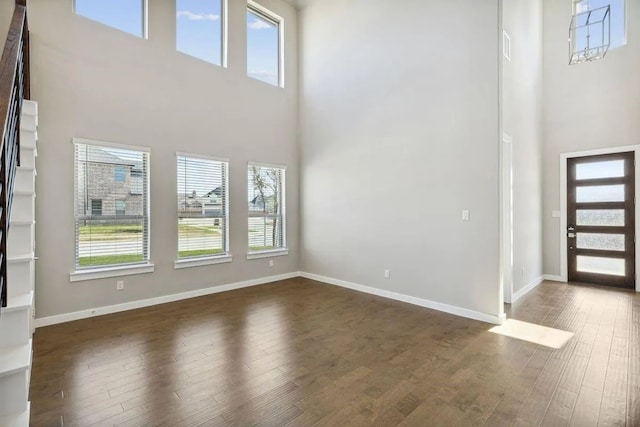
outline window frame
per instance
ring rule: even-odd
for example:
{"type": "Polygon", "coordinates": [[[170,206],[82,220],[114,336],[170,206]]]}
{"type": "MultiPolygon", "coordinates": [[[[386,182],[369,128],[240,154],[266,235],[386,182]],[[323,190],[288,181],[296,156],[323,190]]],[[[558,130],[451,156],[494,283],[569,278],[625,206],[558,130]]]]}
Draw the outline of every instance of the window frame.
{"type": "Polygon", "coordinates": [[[199,256],[183,257],[179,257],[179,219],[177,209],[176,212],[176,259],[174,263],[174,268],[177,269],[227,263],[232,262],[232,255],[230,251],[230,222],[229,207],[230,203],[229,198],[229,171],[230,163],[228,159],[217,157],[199,154],[180,152],[176,152],[176,198],[179,192],[178,183],[178,162],[181,157],[183,158],[223,163],[223,174],[225,194],[224,195],[224,206],[223,213],[224,217],[223,246],[224,252],[220,254],[199,256]]]}
{"type": "Polygon", "coordinates": [[[255,167],[277,169],[281,171],[280,187],[281,197],[281,212],[279,217],[282,225],[282,246],[277,248],[254,251],[250,250],[249,237],[249,231],[247,228],[247,242],[246,247],[248,260],[288,255],[287,223],[286,206],[286,187],[287,165],[272,164],[257,162],[248,162],[246,168],[246,175],[247,180],[246,185],[247,203],[246,207],[247,211],[247,226],[249,218],[256,217],[269,217],[275,215],[252,215],[248,206],[249,194],[249,180],[248,176],[251,167],[255,167]]]}
{"type": "MultiPolygon", "coordinates": [[[[247,0],[245,19],[246,24],[246,13],[250,12],[267,21],[275,25],[278,32],[278,84],[274,85],[259,79],[250,76],[248,68],[248,42],[245,47],[247,62],[247,68],[245,71],[246,75],[252,79],[266,83],[279,88],[285,88],[285,71],[284,60],[285,56],[284,41],[285,22],[284,18],[256,2],[252,0],[247,0]]],[[[245,27],[245,40],[249,29],[245,27]]]]}
{"type": "Polygon", "coordinates": [[[78,13],[76,5],[77,0],[72,0],[72,13],[76,16],[95,22],[99,23],[99,24],[116,30],[144,40],[148,40],[148,0],[139,0],[142,4],[142,12],[141,33],[140,35],[129,32],[113,26],[102,21],[97,20],[83,15],[78,13]]]}
{"type": "Polygon", "coordinates": [[[201,58],[182,51],[178,49],[177,22],[178,5],[176,0],[175,5],[176,23],[175,46],[176,52],[190,57],[206,63],[224,68],[228,68],[228,0],[220,0],[220,23],[221,27],[220,34],[221,39],[220,42],[220,65],[205,60],[201,58]]]}
{"type": "MultiPolygon", "coordinates": [[[[623,14],[623,39],[621,44],[616,46],[610,45],[608,50],[612,50],[628,45],[628,0],[620,0],[622,4],[621,7],[623,14]]],[[[572,0],[572,16],[576,16],[578,12],[578,5],[584,1],[590,1],[588,0],[572,0]]]]}
{"type": "Polygon", "coordinates": [[[81,138],[72,138],[74,165],[73,207],[74,227],[74,239],[73,268],[70,274],[70,281],[74,282],[147,273],[153,273],[154,265],[151,260],[151,219],[150,210],[151,196],[150,187],[151,165],[151,150],[147,147],[122,144],[81,138]],[[146,182],[143,175],[143,190],[142,195],[146,195],[143,205],[144,216],[146,220],[146,231],[143,235],[143,239],[146,239],[146,246],[143,242],[143,247],[146,251],[146,255],[142,261],[133,263],[126,263],[84,267],[79,266],[77,255],[79,251],[79,236],[77,224],[77,215],[76,196],[78,189],[77,174],[76,170],[77,164],[76,144],[88,145],[100,148],[109,148],[134,151],[141,153],[146,157],[146,182]]]}

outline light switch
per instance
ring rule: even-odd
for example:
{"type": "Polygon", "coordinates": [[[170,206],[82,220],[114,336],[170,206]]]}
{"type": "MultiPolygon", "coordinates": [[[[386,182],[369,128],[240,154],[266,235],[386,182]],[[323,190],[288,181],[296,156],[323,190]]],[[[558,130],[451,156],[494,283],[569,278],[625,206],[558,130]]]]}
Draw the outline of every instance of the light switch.
{"type": "Polygon", "coordinates": [[[467,221],[471,220],[470,219],[470,211],[468,210],[463,210],[462,213],[462,220],[467,221]]]}

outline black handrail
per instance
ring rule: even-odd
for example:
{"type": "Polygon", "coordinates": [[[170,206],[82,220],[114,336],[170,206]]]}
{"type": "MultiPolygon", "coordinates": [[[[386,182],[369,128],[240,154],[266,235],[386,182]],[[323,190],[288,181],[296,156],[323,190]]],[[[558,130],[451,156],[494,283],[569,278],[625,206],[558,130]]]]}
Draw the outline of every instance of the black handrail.
{"type": "Polygon", "coordinates": [[[0,145],[0,294],[0,307],[6,307],[7,301],[7,244],[14,185],[16,171],[20,161],[20,121],[23,99],[30,99],[29,52],[29,36],[27,19],[26,0],[16,0],[16,4],[2,55],[0,59],[0,117],[2,121],[0,145]]]}

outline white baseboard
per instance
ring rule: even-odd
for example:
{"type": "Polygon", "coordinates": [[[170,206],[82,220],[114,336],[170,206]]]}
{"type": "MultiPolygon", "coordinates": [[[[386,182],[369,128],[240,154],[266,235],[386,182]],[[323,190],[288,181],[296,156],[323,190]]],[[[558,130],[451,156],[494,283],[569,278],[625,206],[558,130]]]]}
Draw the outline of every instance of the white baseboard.
{"type": "Polygon", "coordinates": [[[84,310],[35,319],[35,328],[93,317],[125,311],[192,298],[238,289],[260,285],[302,276],[300,272],[292,272],[279,275],[260,278],[246,281],[206,288],[180,293],[136,301],[84,310]]]}
{"type": "Polygon", "coordinates": [[[390,291],[383,290],[340,280],[314,274],[305,272],[300,272],[301,276],[309,279],[374,295],[424,307],[463,317],[494,324],[501,324],[504,320],[504,314],[500,315],[494,315],[471,310],[459,307],[410,296],[390,291]]]}
{"type": "Polygon", "coordinates": [[[546,274],[542,276],[544,280],[560,282],[566,282],[561,276],[557,275],[550,275],[546,274]]]}
{"type": "Polygon", "coordinates": [[[544,276],[540,276],[536,278],[523,288],[518,291],[514,292],[512,299],[512,303],[514,303],[525,295],[536,287],[545,280],[544,276]]]}

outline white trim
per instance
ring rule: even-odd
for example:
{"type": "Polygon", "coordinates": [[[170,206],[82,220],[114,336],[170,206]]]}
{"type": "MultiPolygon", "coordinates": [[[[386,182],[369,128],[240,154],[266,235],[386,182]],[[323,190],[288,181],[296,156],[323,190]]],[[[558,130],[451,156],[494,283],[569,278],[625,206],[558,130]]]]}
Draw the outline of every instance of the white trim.
{"type": "Polygon", "coordinates": [[[501,278],[502,284],[501,289],[502,301],[499,302],[502,308],[504,302],[509,303],[513,303],[513,138],[508,134],[503,132],[502,143],[500,149],[501,175],[500,179],[501,181],[500,193],[501,205],[500,220],[501,224],[501,278]]]}
{"type": "Polygon", "coordinates": [[[564,280],[562,280],[562,277],[558,275],[551,275],[545,274],[544,276],[543,274],[543,279],[547,281],[563,282],[567,282],[564,280]]]}
{"type": "Polygon", "coordinates": [[[458,316],[472,319],[494,324],[501,324],[506,317],[503,312],[498,315],[488,314],[459,307],[406,295],[394,292],[357,284],[310,273],[305,272],[301,272],[300,275],[305,278],[345,288],[407,303],[444,312],[458,316]]]}
{"type": "Polygon", "coordinates": [[[229,159],[211,156],[202,154],[198,154],[182,152],[176,152],[176,158],[179,157],[195,158],[198,159],[214,161],[227,163],[228,166],[229,162],[229,159]]]}
{"type": "Polygon", "coordinates": [[[254,1],[248,0],[247,3],[247,7],[249,10],[253,9],[253,12],[263,16],[277,24],[278,32],[278,83],[277,87],[284,88],[285,86],[285,65],[284,58],[285,54],[284,43],[284,28],[285,22],[284,18],[254,1]]]}
{"type": "Polygon", "coordinates": [[[130,145],[110,142],[95,140],[84,138],[75,137],[71,139],[73,144],[80,144],[100,146],[110,148],[120,149],[140,152],[151,153],[151,147],[130,145]]]}
{"type": "Polygon", "coordinates": [[[145,264],[133,265],[114,266],[105,268],[99,268],[83,270],[78,270],[70,273],[70,282],[74,282],[92,280],[105,278],[125,276],[150,273],[154,272],[154,264],[150,263],[143,263],[145,264]]]}
{"type": "Polygon", "coordinates": [[[289,253],[288,249],[278,249],[276,250],[263,251],[255,252],[251,252],[247,253],[247,260],[260,259],[275,257],[288,255],[289,253]]]}
{"type": "Polygon", "coordinates": [[[174,265],[174,269],[180,269],[203,266],[219,264],[228,263],[232,262],[232,256],[228,253],[227,255],[211,257],[198,257],[181,259],[175,260],[174,265]]]}
{"type": "Polygon", "coordinates": [[[540,276],[536,278],[523,288],[517,291],[513,294],[512,303],[514,303],[524,296],[544,281],[544,276],[540,276]]]}
{"type": "MultiPolygon", "coordinates": [[[[568,282],[567,249],[566,235],[567,223],[567,159],[599,155],[619,153],[633,151],[635,160],[635,188],[636,200],[640,200],[640,145],[624,146],[565,153],[560,153],[560,228],[559,232],[560,240],[560,282],[568,282]]],[[[636,205],[635,214],[635,235],[640,238],[640,210],[636,205]]],[[[636,238],[636,276],[640,271],[640,239],[636,238]]],[[[636,279],[636,291],[640,293],[640,280],[636,279]]]]}
{"type": "Polygon", "coordinates": [[[275,276],[271,276],[223,285],[206,288],[142,300],[100,307],[68,313],[35,319],[35,324],[36,328],[93,317],[108,314],[120,312],[172,302],[238,289],[294,278],[300,276],[300,272],[293,272],[275,276]]]}
{"type": "Polygon", "coordinates": [[[287,168],[287,165],[277,164],[264,163],[260,162],[248,161],[247,164],[247,169],[251,166],[261,167],[266,168],[274,168],[281,169],[286,172],[287,168]]]}

